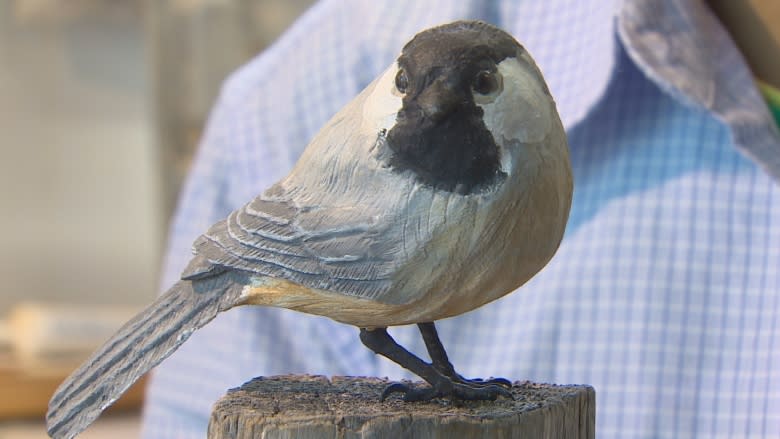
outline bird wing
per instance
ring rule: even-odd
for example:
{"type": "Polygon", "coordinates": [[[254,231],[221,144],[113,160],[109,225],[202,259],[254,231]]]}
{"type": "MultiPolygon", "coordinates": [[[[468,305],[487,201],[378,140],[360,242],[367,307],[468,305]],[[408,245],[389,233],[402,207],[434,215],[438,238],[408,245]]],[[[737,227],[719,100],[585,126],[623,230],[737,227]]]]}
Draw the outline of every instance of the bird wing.
{"type": "Polygon", "coordinates": [[[393,68],[370,85],[330,120],[309,144],[288,176],[214,226],[194,243],[196,256],[185,271],[183,278],[194,279],[227,269],[237,269],[288,280],[309,287],[391,304],[411,303],[426,291],[419,279],[430,274],[429,266],[419,264],[433,252],[441,260],[451,248],[440,243],[431,246],[433,240],[441,240],[441,225],[458,220],[469,210],[459,205],[464,199],[446,191],[437,191],[418,183],[412,174],[397,172],[387,165],[386,130],[381,126],[398,111],[377,101],[372,94],[376,87],[387,87],[394,75],[393,68]]]}
{"type": "Polygon", "coordinates": [[[277,184],[212,227],[195,241],[194,248],[197,255],[183,275],[183,279],[195,279],[207,273],[230,268],[288,280],[307,286],[363,298],[379,299],[389,291],[394,273],[405,260],[403,256],[403,239],[393,228],[386,214],[365,206],[344,206],[300,205],[281,185],[277,184]]]}
{"type": "Polygon", "coordinates": [[[414,301],[418,288],[400,288],[398,274],[431,238],[442,215],[431,215],[431,191],[418,185],[411,176],[395,172],[382,161],[386,131],[377,122],[395,114],[396,109],[367,100],[379,83],[377,79],[328,122],[307,147],[289,175],[212,227],[194,243],[195,257],[183,274],[184,279],[194,279],[227,269],[237,269],[288,280],[305,286],[385,303],[400,304],[414,301]]]}

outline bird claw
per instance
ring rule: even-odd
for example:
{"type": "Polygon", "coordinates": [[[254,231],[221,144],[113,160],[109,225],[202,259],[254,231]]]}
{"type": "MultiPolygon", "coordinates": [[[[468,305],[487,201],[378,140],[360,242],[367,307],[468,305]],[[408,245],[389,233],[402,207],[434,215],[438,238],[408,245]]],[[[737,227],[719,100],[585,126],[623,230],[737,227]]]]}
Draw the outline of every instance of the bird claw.
{"type": "Polygon", "coordinates": [[[392,383],[385,387],[380,397],[380,401],[384,402],[388,396],[394,393],[402,393],[406,396],[411,390],[410,386],[405,384],[396,382],[397,383],[392,383]]]}
{"type": "Polygon", "coordinates": [[[512,382],[504,378],[491,378],[486,380],[481,378],[467,379],[459,376],[456,382],[476,387],[497,386],[508,389],[512,389],[512,382]]]}
{"type": "Polygon", "coordinates": [[[495,400],[500,396],[514,401],[514,397],[508,389],[511,388],[511,383],[504,379],[492,379],[487,381],[479,380],[471,380],[467,382],[461,382],[445,381],[441,385],[437,386],[418,388],[402,383],[393,383],[387,386],[383,391],[379,400],[383,401],[389,396],[394,393],[402,393],[404,402],[424,402],[443,397],[459,400],[495,400]],[[509,383],[508,387],[505,383],[509,383]]]}

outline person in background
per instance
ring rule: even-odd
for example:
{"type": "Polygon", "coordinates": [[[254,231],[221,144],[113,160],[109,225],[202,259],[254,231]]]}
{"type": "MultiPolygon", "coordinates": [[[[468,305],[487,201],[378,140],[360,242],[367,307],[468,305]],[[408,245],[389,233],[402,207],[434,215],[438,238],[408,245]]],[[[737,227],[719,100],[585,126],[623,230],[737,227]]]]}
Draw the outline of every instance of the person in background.
{"type": "MultiPolygon", "coordinates": [[[[172,225],[163,288],[172,285],[189,259],[191,242],[211,225],[285,175],[320,126],[394,60],[406,40],[424,28],[462,18],[482,19],[510,31],[529,51],[545,75],[568,132],[575,178],[574,201],[566,237],[557,255],[545,269],[520,290],[472,312],[436,323],[451,358],[464,376],[500,376],[516,380],[593,384],[597,397],[597,434],[602,438],[780,438],[780,136],[738,50],[706,5],[700,0],[584,0],[514,1],[323,0],[310,9],[270,48],[233,74],[225,83],[208,125],[172,225]]],[[[203,438],[212,404],[226,391],[256,376],[291,373],[408,377],[400,367],[371,353],[359,342],[357,329],[325,319],[278,309],[242,308],[219,316],[153,372],[142,421],[145,438],[203,438]]],[[[414,326],[391,329],[398,342],[418,353],[425,352],[414,326]]]]}

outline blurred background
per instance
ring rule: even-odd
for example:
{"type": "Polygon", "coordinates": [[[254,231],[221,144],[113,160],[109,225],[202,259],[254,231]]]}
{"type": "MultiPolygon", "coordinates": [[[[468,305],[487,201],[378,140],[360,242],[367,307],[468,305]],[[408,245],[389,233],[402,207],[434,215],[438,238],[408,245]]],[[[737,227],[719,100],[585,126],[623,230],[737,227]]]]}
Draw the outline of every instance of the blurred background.
{"type": "MultiPolygon", "coordinates": [[[[52,390],[86,353],[157,293],[158,275],[169,217],[208,112],[226,75],[267,46],[311,4],[312,0],[0,0],[0,245],[0,438],[46,438],[41,417],[52,390]]],[[[113,417],[87,432],[84,437],[138,437],[137,415],[113,417]]],[[[121,403],[126,408],[137,409],[142,395],[140,386],[121,403]]]]}

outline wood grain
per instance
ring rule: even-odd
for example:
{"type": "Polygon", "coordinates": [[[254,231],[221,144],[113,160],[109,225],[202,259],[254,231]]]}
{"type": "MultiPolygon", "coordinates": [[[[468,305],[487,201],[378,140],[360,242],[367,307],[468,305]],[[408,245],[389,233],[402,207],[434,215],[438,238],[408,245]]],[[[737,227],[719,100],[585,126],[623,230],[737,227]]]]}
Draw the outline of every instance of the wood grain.
{"type": "Polygon", "coordinates": [[[456,402],[442,399],[424,403],[406,403],[394,396],[381,403],[378,398],[388,381],[374,378],[295,376],[287,376],[253,379],[239,388],[231,390],[217,402],[212,412],[208,433],[209,439],[286,438],[446,438],[451,439],[488,437],[517,438],[595,438],[595,393],[593,387],[580,385],[563,386],[516,381],[512,390],[515,400],[456,402]]]}

